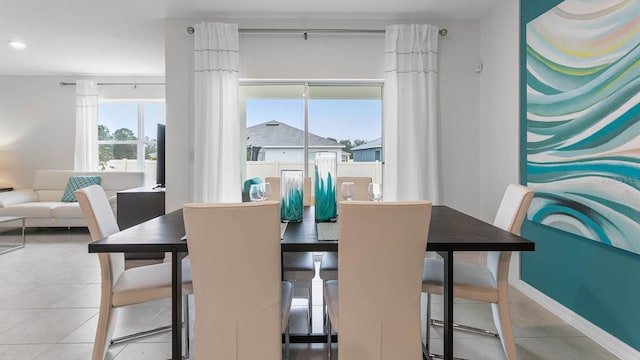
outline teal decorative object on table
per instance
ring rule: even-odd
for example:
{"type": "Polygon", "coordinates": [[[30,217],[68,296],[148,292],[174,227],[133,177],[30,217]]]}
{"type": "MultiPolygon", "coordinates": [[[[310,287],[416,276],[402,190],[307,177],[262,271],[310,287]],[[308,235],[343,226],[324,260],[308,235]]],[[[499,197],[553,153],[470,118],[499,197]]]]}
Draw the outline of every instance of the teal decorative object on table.
{"type": "Polygon", "coordinates": [[[281,221],[288,222],[300,222],[303,218],[303,170],[283,170],[281,173],[281,221]]]}
{"type": "Polygon", "coordinates": [[[259,178],[253,178],[245,181],[243,185],[242,196],[242,202],[249,202],[250,200],[249,192],[251,185],[262,183],[262,180],[259,178]]]}
{"type": "Polygon", "coordinates": [[[317,152],[315,155],[315,218],[317,222],[329,221],[333,220],[337,217],[336,196],[336,183],[337,161],[337,156],[335,152],[317,152]]]}

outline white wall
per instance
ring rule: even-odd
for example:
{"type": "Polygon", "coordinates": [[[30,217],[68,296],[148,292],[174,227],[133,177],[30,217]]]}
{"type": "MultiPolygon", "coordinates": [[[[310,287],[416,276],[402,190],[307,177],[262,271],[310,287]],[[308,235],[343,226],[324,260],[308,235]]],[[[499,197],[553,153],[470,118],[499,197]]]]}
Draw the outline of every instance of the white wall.
{"type": "Polygon", "coordinates": [[[31,188],[35,169],[73,169],[74,160],[75,104],[74,87],[63,87],[58,84],[62,79],[55,77],[21,77],[2,76],[0,82],[0,183],[18,188],[31,188]]]}
{"type": "Polygon", "coordinates": [[[480,76],[480,82],[478,90],[480,107],[478,120],[481,124],[477,127],[479,131],[478,172],[478,189],[480,209],[478,216],[490,223],[493,219],[507,184],[519,182],[519,134],[520,128],[519,54],[519,1],[501,0],[491,13],[481,21],[481,56],[484,68],[480,76]]]}
{"type": "Polygon", "coordinates": [[[461,21],[452,26],[450,21],[446,24],[449,31],[447,36],[441,39],[439,48],[440,62],[439,80],[440,86],[440,120],[441,130],[440,145],[442,156],[442,184],[443,192],[442,203],[470,214],[476,214],[478,210],[478,187],[475,181],[478,170],[478,131],[479,123],[478,119],[479,97],[478,91],[479,75],[473,71],[474,65],[479,61],[480,53],[479,21],[461,21]]]}
{"type": "Polygon", "coordinates": [[[186,27],[193,25],[193,21],[178,19],[167,19],[165,23],[166,111],[166,135],[165,174],[166,191],[165,196],[167,212],[181,207],[183,203],[191,201],[193,177],[193,89],[193,37],[187,33],[186,27]]]}
{"type": "MultiPolygon", "coordinates": [[[[77,79],[93,79],[103,82],[164,82],[163,77],[94,77],[26,76],[0,76],[0,185],[18,188],[31,188],[36,169],[74,169],[75,115],[75,86],[60,86],[59,82],[73,82],[77,79]]],[[[142,98],[151,99],[164,98],[164,88],[160,86],[134,88],[130,86],[100,87],[100,98],[138,99],[142,98]]]]}
{"type": "MultiPolygon", "coordinates": [[[[469,185],[469,178],[478,173],[478,93],[479,75],[473,72],[473,65],[480,57],[480,21],[451,20],[441,21],[426,19],[412,22],[428,23],[447,28],[450,33],[440,41],[440,73],[442,152],[444,203],[471,213],[477,213],[479,207],[477,188],[469,185]]],[[[384,35],[333,35],[311,34],[306,42],[300,35],[266,34],[240,34],[240,77],[244,79],[383,79],[384,35]]],[[[192,199],[193,87],[193,35],[187,34],[186,28],[200,21],[185,19],[167,19],[165,23],[165,55],[167,91],[167,210],[175,209],[192,199]]],[[[387,20],[298,20],[292,19],[258,20],[241,19],[222,21],[239,23],[240,28],[372,28],[383,29],[384,25],[403,22],[387,20]]]]}

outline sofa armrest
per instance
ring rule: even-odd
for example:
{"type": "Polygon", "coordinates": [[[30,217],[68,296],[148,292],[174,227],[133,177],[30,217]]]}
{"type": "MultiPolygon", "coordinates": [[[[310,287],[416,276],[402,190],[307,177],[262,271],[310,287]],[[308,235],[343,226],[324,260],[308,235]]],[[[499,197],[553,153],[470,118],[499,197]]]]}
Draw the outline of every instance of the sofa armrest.
{"type": "Polygon", "coordinates": [[[109,196],[108,200],[112,210],[115,216],[117,216],[117,195],[115,195],[110,197],[109,196]]]}
{"type": "Polygon", "coordinates": [[[0,207],[5,207],[11,205],[23,203],[34,202],[38,202],[38,196],[33,190],[29,189],[25,189],[23,190],[19,190],[4,192],[0,192],[0,207]]]}

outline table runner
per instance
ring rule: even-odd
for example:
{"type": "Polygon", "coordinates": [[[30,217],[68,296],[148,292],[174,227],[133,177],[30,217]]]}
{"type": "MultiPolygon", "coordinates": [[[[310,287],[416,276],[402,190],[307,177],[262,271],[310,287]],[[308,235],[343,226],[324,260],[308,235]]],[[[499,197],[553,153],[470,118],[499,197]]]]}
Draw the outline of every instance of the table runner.
{"type": "Polygon", "coordinates": [[[338,222],[323,222],[321,223],[317,223],[317,228],[318,240],[321,241],[334,240],[338,240],[338,222]]]}

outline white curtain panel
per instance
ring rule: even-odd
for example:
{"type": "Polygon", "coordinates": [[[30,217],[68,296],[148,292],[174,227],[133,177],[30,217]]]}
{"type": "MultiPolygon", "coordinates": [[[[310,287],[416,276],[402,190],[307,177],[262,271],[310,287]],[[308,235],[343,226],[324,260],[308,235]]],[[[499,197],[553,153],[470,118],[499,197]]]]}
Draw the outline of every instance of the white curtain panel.
{"type": "Polygon", "coordinates": [[[74,164],[74,169],[81,171],[98,171],[98,87],[96,81],[84,80],[76,80],[76,126],[75,141],[74,164]]]}
{"type": "Polygon", "coordinates": [[[238,118],[238,91],[239,49],[238,28],[237,24],[212,23],[202,23],[195,26],[194,57],[195,61],[194,122],[194,202],[228,203],[241,201],[241,164],[242,148],[240,122],[238,118]]]}
{"type": "Polygon", "coordinates": [[[386,27],[385,54],[385,80],[383,101],[383,139],[384,165],[383,178],[385,200],[399,201],[410,200],[429,200],[436,204],[440,203],[439,159],[437,107],[437,76],[438,28],[433,25],[391,25],[386,27]]]}

